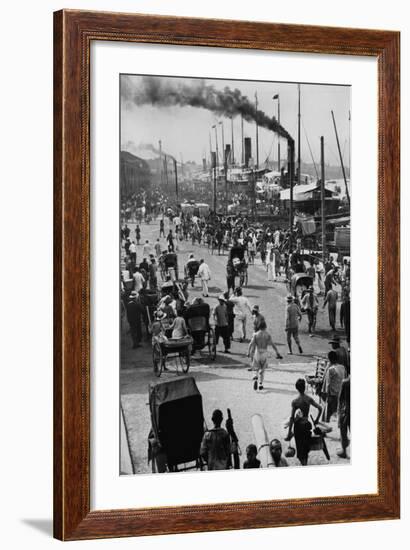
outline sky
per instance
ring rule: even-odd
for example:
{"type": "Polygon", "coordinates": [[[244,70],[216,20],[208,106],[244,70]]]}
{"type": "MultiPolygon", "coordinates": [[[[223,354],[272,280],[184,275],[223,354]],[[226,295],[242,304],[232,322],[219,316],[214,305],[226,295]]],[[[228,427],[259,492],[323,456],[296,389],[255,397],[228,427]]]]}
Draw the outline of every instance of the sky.
{"type": "MultiPolygon", "coordinates": [[[[163,152],[173,155],[177,160],[201,162],[204,157],[209,159],[209,149],[215,150],[215,130],[212,126],[217,125],[218,150],[221,156],[222,130],[223,126],[225,143],[231,143],[231,119],[200,107],[172,105],[165,106],[133,100],[136,94],[140,98],[143,87],[143,76],[122,74],[120,84],[122,93],[121,100],[121,148],[132,153],[142,153],[136,148],[141,144],[152,144],[156,149],[161,139],[163,152]]],[[[350,87],[330,85],[300,83],[301,109],[301,161],[312,163],[312,155],[316,164],[320,165],[320,135],[325,137],[325,164],[340,165],[331,111],[333,110],[345,165],[349,166],[349,131],[350,87]],[[309,150],[308,140],[313,154],[309,150]]],[[[226,86],[232,89],[236,88],[253,103],[258,96],[258,110],[264,111],[269,117],[278,117],[278,100],[273,100],[274,95],[279,94],[280,108],[280,123],[295,140],[297,153],[298,93],[298,83],[269,82],[234,80],[221,80],[158,76],[153,79],[163,87],[197,86],[201,82],[222,91],[226,86]]],[[[276,161],[278,137],[276,133],[259,127],[259,162],[261,166],[266,158],[276,161]]],[[[235,154],[236,160],[241,158],[241,117],[236,115],[233,119],[235,154]]],[[[255,145],[256,125],[244,121],[244,137],[252,137],[252,155],[256,160],[255,145]]],[[[281,158],[286,158],[286,140],[281,139],[281,158]]]]}

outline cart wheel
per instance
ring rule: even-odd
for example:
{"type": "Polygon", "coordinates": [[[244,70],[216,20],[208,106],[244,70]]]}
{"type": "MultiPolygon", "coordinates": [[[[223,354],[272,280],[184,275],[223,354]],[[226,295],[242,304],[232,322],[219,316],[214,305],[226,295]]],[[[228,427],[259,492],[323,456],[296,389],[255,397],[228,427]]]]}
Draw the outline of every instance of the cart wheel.
{"type": "Polygon", "coordinates": [[[155,343],[153,347],[152,354],[153,358],[154,374],[158,377],[160,377],[162,372],[163,365],[164,359],[162,353],[161,346],[157,343],[155,343]]]}
{"type": "Polygon", "coordinates": [[[187,351],[183,352],[181,352],[179,356],[181,365],[181,368],[184,373],[187,373],[189,369],[190,365],[190,351],[188,347],[187,351]]]}
{"type": "Polygon", "coordinates": [[[209,355],[212,361],[216,361],[216,340],[215,333],[213,328],[210,328],[208,336],[208,343],[209,355]]]}

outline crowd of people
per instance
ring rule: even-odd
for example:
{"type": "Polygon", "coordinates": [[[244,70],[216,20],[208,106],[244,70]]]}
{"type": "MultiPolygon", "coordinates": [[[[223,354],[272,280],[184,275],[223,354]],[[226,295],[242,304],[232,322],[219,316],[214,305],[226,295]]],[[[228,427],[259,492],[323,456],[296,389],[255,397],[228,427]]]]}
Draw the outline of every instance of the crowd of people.
{"type": "MultiPolygon", "coordinates": [[[[179,279],[178,266],[179,243],[185,239],[223,253],[235,246],[241,247],[248,263],[253,264],[257,256],[266,268],[269,281],[283,280],[288,286],[289,293],[286,298],[284,326],[289,354],[293,354],[293,342],[301,355],[303,351],[299,328],[305,312],[309,337],[315,336],[317,314],[320,306],[327,308],[330,328],[333,333],[327,366],[320,388],[316,388],[322,404],[306,394],[306,380],[298,379],[295,385],[298,395],[292,402],[285,441],[295,440],[297,458],[303,466],[307,464],[311,440],[337,414],[341,442],[340,457],[346,458],[349,443],[350,415],[350,264],[347,258],[337,263],[332,255],[328,255],[324,263],[317,259],[306,259],[299,242],[290,256],[283,250],[290,234],[278,228],[255,229],[242,217],[216,217],[212,219],[196,216],[170,216],[169,226],[166,232],[164,217],[160,219],[158,238],[153,242],[141,239],[141,228],[138,222],[132,233],[126,222],[121,229],[121,241],[123,252],[123,268],[121,279],[123,297],[122,304],[128,321],[133,349],[142,346],[144,327],[145,338],[164,337],[164,332],[153,327],[155,321],[158,329],[166,318],[172,339],[185,338],[189,332],[184,317],[184,312],[193,305],[199,305],[209,294],[209,282],[212,277],[211,269],[203,258],[197,260],[192,253],[183,268],[184,278],[173,292],[163,295],[157,304],[154,319],[148,318],[144,296],[150,292],[158,292],[160,281],[173,283],[179,279]],[[312,279],[312,284],[299,294],[292,292],[290,283],[293,274],[304,273],[312,279]],[[344,330],[348,347],[344,347],[336,333],[336,305],[339,299],[338,287],[341,291],[340,324],[344,330]],[[189,285],[194,286],[195,277],[199,277],[203,297],[190,300],[189,285]],[[165,264],[170,254],[175,257],[171,268],[165,264]],[[315,420],[310,414],[311,406],[317,410],[315,420]],[[139,249],[143,258],[137,258],[139,249]]],[[[250,368],[253,391],[263,390],[265,373],[268,363],[268,349],[272,348],[278,360],[282,358],[268,329],[266,320],[258,304],[251,304],[241,287],[230,281],[227,269],[227,290],[217,297],[217,304],[210,313],[217,346],[222,339],[224,353],[229,354],[236,333],[238,343],[249,343],[247,353],[251,363],[250,368]],[[249,341],[246,335],[252,320],[252,335],[249,341]]],[[[211,418],[215,428],[206,432],[201,447],[201,455],[208,465],[208,469],[223,469],[232,464],[232,442],[228,432],[221,427],[223,415],[217,408],[211,418]]],[[[243,468],[256,468],[260,466],[257,446],[251,442],[246,448],[246,458],[243,468]]],[[[287,466],[279,439],[274,439],[269,446],[275,466],[287,466]]],[[[287,453],[290,457],[292,448],[289,444],[287,453]]]]}

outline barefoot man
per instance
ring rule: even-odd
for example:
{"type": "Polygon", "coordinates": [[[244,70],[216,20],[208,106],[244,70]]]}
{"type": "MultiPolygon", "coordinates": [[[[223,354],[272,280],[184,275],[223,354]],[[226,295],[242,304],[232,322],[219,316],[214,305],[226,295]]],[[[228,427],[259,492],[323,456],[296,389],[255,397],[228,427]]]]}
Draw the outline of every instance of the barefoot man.
{"type": "Polygon", "coordinates": [[[248,356],[253,358],[252,368],[257,372],[253,378],[253,389],[257,391],[258,385],[258,378],[259,380],[259,390],[263,390],[264,373],[268,363],[268,349],[269,345],[275,350],[277,359],[282,359],[282,357],[279,353],[277,348],[273,341],[272,336],[267,331],[266,323],[264,320],[260,322],[259,329],[253,336],[248,349],[248,356]]]}

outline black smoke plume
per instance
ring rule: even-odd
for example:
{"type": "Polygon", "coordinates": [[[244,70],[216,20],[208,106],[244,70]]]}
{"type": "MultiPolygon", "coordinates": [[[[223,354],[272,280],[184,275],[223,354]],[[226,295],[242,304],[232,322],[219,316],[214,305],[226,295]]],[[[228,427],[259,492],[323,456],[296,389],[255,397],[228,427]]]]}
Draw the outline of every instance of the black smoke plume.
{"type": "Polygon", "coordinates": [[[138,106],[149,104],[161,107],[184,106],[203,108],[213,112],[220,116],[231,117],[241,115],[248,122],[256,122],[259,126],[278,133],[283,138],[293,140],[289,133],[279,124],[275,117],[270,118],[264,112],[257,110],[252,102],[237,89],[233,90],[226,86],[223,90],[218,90],[201,80],[193,81],[188,85],[163,78],[145,76],[140,80],[138,87],[134,87],[129,77],[123,76],[121,82],[121,96],[125,101],[132,102],[138,106]]]}

